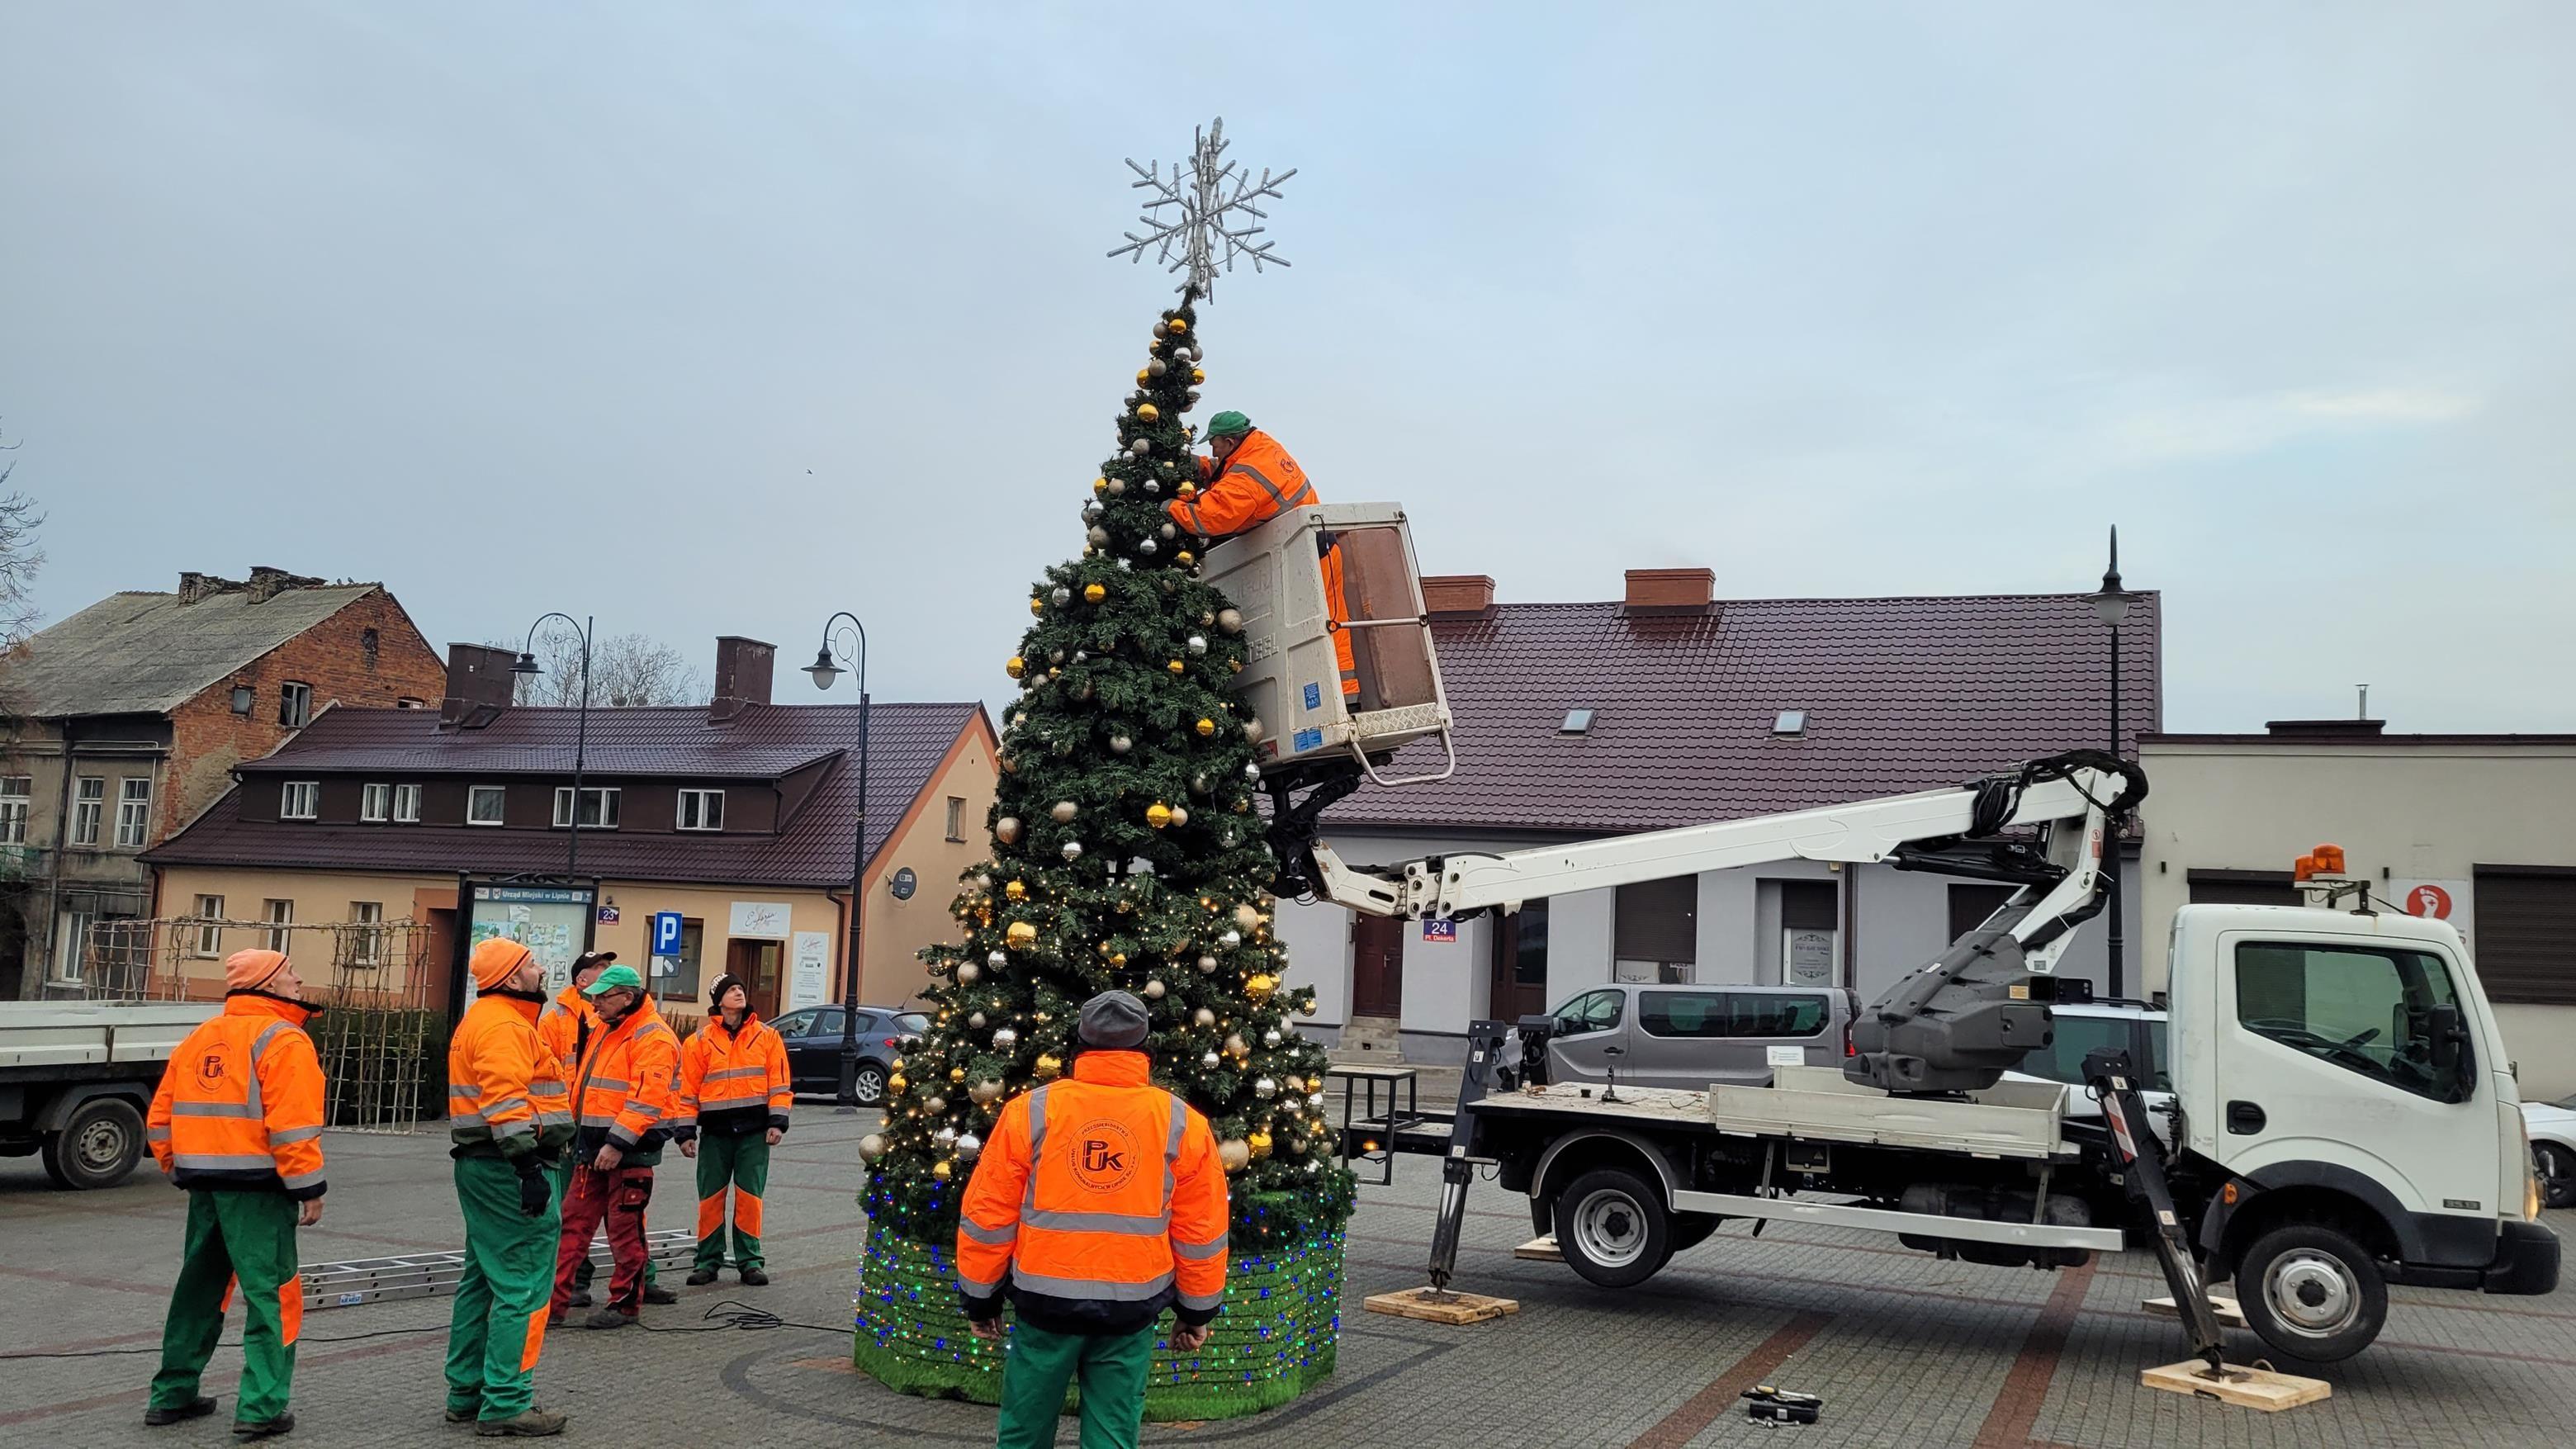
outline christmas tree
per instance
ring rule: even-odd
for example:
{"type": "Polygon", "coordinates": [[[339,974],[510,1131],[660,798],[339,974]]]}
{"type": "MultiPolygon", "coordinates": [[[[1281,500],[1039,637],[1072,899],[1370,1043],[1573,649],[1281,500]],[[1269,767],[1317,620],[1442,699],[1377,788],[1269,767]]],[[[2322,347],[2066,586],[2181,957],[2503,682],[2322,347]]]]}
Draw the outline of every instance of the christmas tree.
{"type": "Polygon", "coordinates": [[[956,1307],[950,1258],[960,1198],[984,1138],[1009,1098],[1068,1071],[1080,1004],[1113,987],[1142,997],[1152,1016],[1154,1079],[1208,1117],[1227,1171],[1234,1219],[1228,1303],[1205,1350],[1156,1364],[1148,1412],[1157,1418],[1226,1416],[1284,1401],[1331,1366],[1342,1228],[1354,1200],[1351,1176],[1334,1165],[1324,1111],[1325,1051],[1296,1028],[1316,1008],[1312,989],[1285,986],[1286,950],[1272,932],[1274,858],[1255,807],[1261,721],[1250,717],[1230,688],[1246,657],[1240,615],[1199,576],[1198,541],[1173,524],[1166,505],[1197,491],[1189,414],[1205,380],[1192,287],[1156,321],[1116,425],[1116,444],[1081,503],[1087,546],[1031,585],[1032,623],[1005,667],[1021,691],[1005,726],[989,859],[969,870],[953,907],[961,938],[926,951],[933,1025],[890,1078],[886,1127],[862,1143],[872,1168],[862,1202],[872,1225],[859,1302],[859,1365],[895,1387],[990,1396],[1000,1356],[968,1338],[956,1307]]]}

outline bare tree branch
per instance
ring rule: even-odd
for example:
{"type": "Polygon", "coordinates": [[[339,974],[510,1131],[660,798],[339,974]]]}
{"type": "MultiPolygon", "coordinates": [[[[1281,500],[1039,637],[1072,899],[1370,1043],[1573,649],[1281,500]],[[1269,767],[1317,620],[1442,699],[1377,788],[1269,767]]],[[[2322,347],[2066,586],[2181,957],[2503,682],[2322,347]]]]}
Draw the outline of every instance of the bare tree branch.
{"type": "MultiPolygon", "coordinates": [[[[5,489],[15,464],[0,465],[0,650],[13,649],[30,635],[39,616],[32,599],[32,583],[46,556],[36,542],[36,532],[45,520],[35,500],[24,494],[5,489]]],[[[17,444],[0,442],[0,450],[14,450],[17,444]]]]}
{"type": "MultiPolygon", "coordinates": [[[[596,642],[591,663],[590,704],[595,708],[706,704],[711,697],[707,685],[676,648],[636,633],[601,638],[596,642]]],[[[518,677],[515,699],[518,704],[570,707],[579,703],[581,682],[579,640],[571,630],[539,631],[534,651],[543,673],[518,677]]],[[[517,649],[514,645],[496,641],[491,647],[517,649]]]]}

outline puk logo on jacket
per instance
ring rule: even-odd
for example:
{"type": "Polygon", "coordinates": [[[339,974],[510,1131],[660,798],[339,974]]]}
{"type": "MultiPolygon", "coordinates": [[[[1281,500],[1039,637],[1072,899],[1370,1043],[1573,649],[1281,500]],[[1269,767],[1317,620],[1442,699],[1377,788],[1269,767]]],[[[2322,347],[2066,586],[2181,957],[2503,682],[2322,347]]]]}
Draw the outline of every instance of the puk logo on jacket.
{"type": "Polygon", "coordinates": [[[196,1067],[197,1080],[202,1087],[211,1089],[221,1082],[226,1073],[225,1054],[221,1049],[207,1051],[196,1067]]]}
{"type": "Polygon", "coordinates": [[[1133,1176],[1134,1143],[1126,1128],[1113,1120],[1099,1119],[1085,1125],[1079,1132],[1080,1145],[1074,1167],[1075,1176],[1087,1189],[1103,1193],[1112,1192],[1124,1186],[1133,1176]]]}

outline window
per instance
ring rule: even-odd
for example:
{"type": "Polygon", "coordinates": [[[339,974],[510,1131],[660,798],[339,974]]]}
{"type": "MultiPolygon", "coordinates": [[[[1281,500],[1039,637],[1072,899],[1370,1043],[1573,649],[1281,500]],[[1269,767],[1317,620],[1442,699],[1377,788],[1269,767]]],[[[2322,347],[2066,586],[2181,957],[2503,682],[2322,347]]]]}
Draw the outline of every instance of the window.
{"type": "MultiPolygon", "coordinates": [[[[584,787],[581,792],[582,802],[580,825],[586,829],[616,829],[619,818],[619,790],[615,788],[584,787]]],[[[554,793],[553,823],[556,828],[568,828],[572,823],[572,787],[558,787],[554,793]]]]}
{"type": "Polygon", "coordinates": [[[59,984],[79,984],[83,979],[84,962],[97,917],[93,911],[68,911],[63,914],[59,946],[53,966],[54,980],[59,984]]]}
{"type": "Polygon", "coordinates": [[[784,1039],[795,1039],[809,1035],[811,1025],[818,1013],[812,1008],[789,1013],[774,1020],[770,1025],[784,1039]]]}
{"type": "Polygon", "coordinates": [[[826,1008],[818,1011],[806,1034],[809,1038],[814,1037],[837,1039],[844,1034],[848,1019],[844,1010],[840,1008],[826,1008]]]}
{"type": "Polygon", "coordinates": [[[420,819],[422,786],[415,783],[406,783],[393,786],[392,818],[395,823],[418,823],[420,819]]]}
{"type": "Polygon", "coordinates": [[[281,786],[280,818],[290,820],[312,820],[318,817],[318,781],[288,781],[281,786]]]}
{"type": "Polygon", "coordinates": [[[2470,1095],[2474,1069],[2464,1038],[2437,1044],[2437,1012],[2455,1033],[2459,1025],[2458,997],[2441,958],[2422,952],[2309,943],[2246,943],[2235,948],[2237,1022],[2250,1033],[2369,1079],[2442,1102],[2460,1102],[2470,1095]],[[2447,1065],[2437,1064],[2437,1045],[2456,1055],[2447,1065]]]}
{"type": "Polygon", "coordinates": [[[504,822],[505,787],[496,785],[477,785],[469,788],[466,816],[466,824],[476,826],[501,826],[504,822]]]}
{"type": "Polygon", "coordinates": [[[704,925],[701,920],[689,919],[683,921],[680,952],[676,958],[656,958],[652,963],[658,974],[653,978],[653,988],[656,994],[667,999],[686,1000],[696,997],[700,989],[701,960],[704,941],[704,925]]]}
{"type": "Polygon", "coordinates": [[[1642,993],[1639,1002],[1639,1025],[1647,1034],[1668,1038],[1683,1037],[1710,1038],[1728,1036],[1725,993],[1714,991],[1657,991],[1642,993]]]}
{"type": "Polygon", "coordinates": [[[1578,736],[1589,735],[1597,711],[1590,709],[1573,709],[1565,713],[1558,734],[1578,736]]]}
{"type": "Polygon", "coordinates": [[[115,845],[122,849],[141,849],[147,842],[153,780],[148,776],[122,778],[120,782],[115,831],[115,845]]]}
{"type": "Polygon", "coordinates": [[[291,933],[287,928],[293,921],[294,904],[291,900],[269,899],[264,902],[266,919],[271,925],[265,933],[265,949],[283,953],[289,953],[291,933]]]}
{"type": "Polygon", "coordinates": [[[2187,875],[2188,898],[2192,904],[2234,904],[2296,907],[2304,903],[2289,872],[2225,870],[2190,870],[2187,875]]]}
{"type": "Polygon", "coordinates": [[[2576,1006],[2576,870],[2482,865],[2474,868],[2478,971],[2491,1002],[2576,1006]]]}
{"type": "Polygon", "coordinates": [[[914,1012],[904,1012],[896,1015],[893,1019],[895,1027],[902,1032],[914,1036],[921,1036],[927,1033],[931,1021],[926,1014],[914,1012]]]}
{"type": "Polygon", "coordinates": [[[200,894],[195,897],[194,914],[199,923],[193,930],[192,954],[198,958],[213,959],[222,956],[222,928],[220,924],[224,910],[224,896],[200,894]]]}
{"type": "Polygon", "coordinates": [[[402,709],[420,709],[425,707],[425,701],[420,698],[406,696],[398,698],[396,707],[402,709]]]}
{"type": "Polygon", "coordinates": [[[1776,737],[1803,738],[1806,732],[1808,715],[1804,710],[1791,709],[1777,712],[1771,733],[1776,737]]]}
{"type": "Polygon", "coordinates": [[[1830,1017],[1828,1001],[1821,993],[1777,993],[1730,991],[1647,991],[1639,996],[1639,1026],[1649,1035],[1671,1038],[1807,1038],[1822,1033],[1830,1017]]]}
{"type": "Polygon", "coordinates": [[[366,783],[362,788],[360,811],[360,821],[370,823],[384,823],[389,820],[392,806],[393,786],[385,783],[366,783]]]}
{"type": "Polygon", "coordinates": [[[1695,978],[1697,877],[1687,875],[1619,886],[1615,895],[1614,951],[1616,979],[1684,984],[1695,978]]]}
{"type": "Polygon", "coordinates": [[[1558,1035],[1570,1035],[1615,1029],[1622,1020],[1624,993],[1614,990],[1596,990],[1579,996],[1566,1003],[1555,1013],[1558,1035]]]}
{"type": "Polygon", "coordinates": [[[94,846],[99,842],[107,781],[102,777],[80,777],[76,782],[71,831],[71,844],[78,846],[94,846]]]}
{"type": "Polygon", "coordinates": [[[361,630],[360,645],[363,667],[372,671],[377,666],[380,650],[380,632],[374,628],[366,628],[361,630]]]}
{"type": "Polygon", "coordinates": [[[278,721],[281,726],[299,728],[309,723],[311,712],[312,688],[307,682],[287,681],[280,686],[280,705],[278,721]]]}
{"type": "Polygon", "coordinates": [[[25,843],[31,806],[31,777],[25,776],[0,777],[0,844],[13,845],[25,843]]]}
{"type": "Polygon", "coordinates": [[[678,792],[676,828],[685,831],[718,831],[723,828],[724,810],[724,792],[720,790],[683,789],[678,792]]]}
{"type": "Polygon", "coordinates": [[[373,967],[382,964],[387,942],[383,922],[383,906],[381,902],[353,901],[350,905],[349,921],[357,928],[352,931],[350,961],[352,965],[373,967]]]}
{"type": "Polygon", "coordinates": [[[2166,1023],[2133,1017],[2076,1015],[2060,1010],[2054,1014],[2051,1045],[2033,1049],[2016,1069],[2025,1074],[2068,1085],[2084,1086],[2083,1060],[2091,1051],[2102,1048],[2116,1048],[2129,1052],[2133,1067],[2151,1090],[2171,1091],[2171,1079],[2164,1057],[2166,1023]]]}
{"type": "Polygon", "coordinates": [[[964,841],[964,797],[949,796],[946,800],[946,839],[953,842],[964,841]]]}

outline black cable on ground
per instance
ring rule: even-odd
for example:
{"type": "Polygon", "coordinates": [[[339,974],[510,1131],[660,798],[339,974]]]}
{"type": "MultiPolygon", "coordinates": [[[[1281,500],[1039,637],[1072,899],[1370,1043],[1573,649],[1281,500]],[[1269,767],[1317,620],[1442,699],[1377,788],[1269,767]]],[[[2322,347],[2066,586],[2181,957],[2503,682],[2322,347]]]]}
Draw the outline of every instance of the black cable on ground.
{"type": "Polygon", "coordinates": [[[638,1319],[636,1324],[647,1332],[666,1333],[699,1333],[730,1330],[761,1331],[790,1328],[837,1334],[851,1332],[849,1325],[817,1325],[785,1320],[775,1313],[728,1299],[719,1301],[707,1309],[698,1327],[658,1327],[638,1319]]]}
{"type": "MultiPolygon", "coordinates": [[[[163,1352],[159,1344],[69,1352],[0,1354],[0,1361],[76,1359],[163,1352]]],[[[340,1343],[375,1338],[446,1330],[450,1324],[442,1322],[402,1328],[385,1329],[353,1334],[324,1337],[299,1335],[296,1345],[340,1343]]],[[[239,1340],[224,1340],[216,1345],[217,1349],[242,1347],[239,1340]]]]}

